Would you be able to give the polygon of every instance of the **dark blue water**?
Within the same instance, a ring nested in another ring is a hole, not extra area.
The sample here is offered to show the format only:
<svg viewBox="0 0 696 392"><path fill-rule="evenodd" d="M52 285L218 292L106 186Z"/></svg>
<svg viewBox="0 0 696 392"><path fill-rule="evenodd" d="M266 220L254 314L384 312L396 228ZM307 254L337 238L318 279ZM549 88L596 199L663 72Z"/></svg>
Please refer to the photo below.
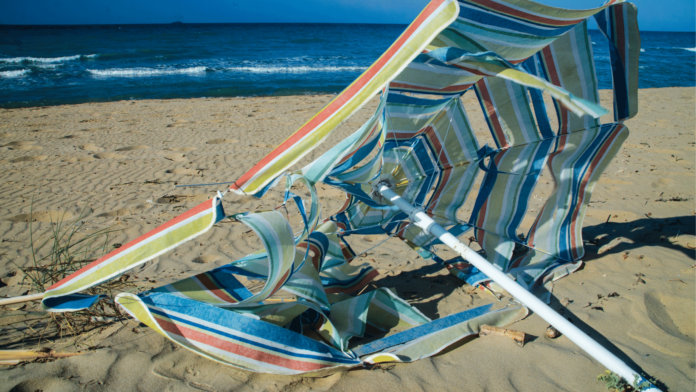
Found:
<svg viewBox="0 0 696 392"><path fill-rule="evenodd" d="M377 58L405 29L406 25L288 24L175 24L171 25L77 26L0 26L0 108L133 99L248 96L261 95L290 95L340 92ZM642 32L641 74L640 87L696 86L696 33ZM597 62L600 88L611 88L608 51L604 39L598 31L591 31Z"/></svg>

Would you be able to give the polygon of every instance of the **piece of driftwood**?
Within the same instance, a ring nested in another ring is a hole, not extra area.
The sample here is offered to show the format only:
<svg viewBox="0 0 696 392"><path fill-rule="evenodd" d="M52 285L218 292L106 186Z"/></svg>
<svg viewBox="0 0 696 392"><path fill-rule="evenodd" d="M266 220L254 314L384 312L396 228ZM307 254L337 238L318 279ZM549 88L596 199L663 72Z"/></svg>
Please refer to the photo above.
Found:
<svg viewBox="0 0 696 392"><path fill-rule="evenodd" d="M8 305L18 303L31 301L38 300L42 300L43 298L44 293L37 293L39 294L34 294L22 296L8 298L4 298L0 299L0 306Z"/></svg>
<svg viewBox="0 0 696 392"><path fill-rule="evenodd" d="M64 353L56 352L50 349L36 351L32 350L0 350L0 365L13 365L23 361L29 361L41 358L62 358L80 355L85 353L80 352L74 353Z"/></svg>
<svg viewBox="0 0 696 392"><path fill-rule="evenodd" d="M526 335L524 332L516 331L511 329L507 329L495 326L483 325L480 330L479 336L483 336L494 335L505 336L511 338L520 346L524 346L526 339Z"/></svg>

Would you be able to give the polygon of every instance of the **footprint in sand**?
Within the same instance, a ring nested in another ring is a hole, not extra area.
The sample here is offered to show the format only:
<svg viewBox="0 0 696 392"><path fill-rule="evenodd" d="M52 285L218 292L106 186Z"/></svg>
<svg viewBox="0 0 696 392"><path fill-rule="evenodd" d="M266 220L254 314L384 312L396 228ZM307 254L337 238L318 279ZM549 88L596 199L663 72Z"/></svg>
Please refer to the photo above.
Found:
<svg viewBox="0 0 696 392"><path fill-rule="evenodd" d="M191 176L198 175L202 174L201 170L191 169L182 168L179 168L175 169L170 169L165 171L165 173L172 174L187 175Z"/></svg>
<svg viewBox="0 0 696 392"><path fill-rule="evenodd" d="M177 153L173 153L171 154L166 154L165 153L164 158L175 162L183 162L187 161L186 155L185 154Z"/></svg>
<svg viewBox="0 0 696 392"><path fill-rule="evenodd" d="M38 146L35 146L36 142L37 141L15 141L2 146L6 147L11 150L22 150L39 149L42 147Z"/></svg>
<svg viewBox="0 0 696 392"><path fill-rule="evenodd" d="M131 146L123 147L115 150L121 152L139 150L148 149L149 147L150 146L139 145L135 146Z"/></svg>
<svg viewBox="0 0 696 392"><path fill-rule="evenodd" d="M275 147L275 145L269 144L258 143L256 144L252 144L251 147L258 148L270 148Z"/></svg>
<svg viewBox="0 0 696 392"><path fill-rule="evenodd" d="M91 156L87 156L83 157L76 157L66 158L60 161L63 162L72 162L70 163L79 162L83 162L92 161L96 159Z"/></svg>
<svg viewBox="0 0 696 392"><path fill-rule="evenodd" d="M41 150L42 148L41 146L33 145L23 145L21 146L17 146L9 147L10 150L16 150L20 151L31 150Z"/></svg>
<svg viewBox="0 0 696 392"><path fill-rule="evenodd" d="M94 158L101 159L121 159L126 157L124 156L119 154L113 153L101 153L99 154L93 154Z"/></svg>
<svg viewBox="0 0 696 392"><path fill-rule="evenodd" d="M104 213L97 215L97 217L111 217L128 216L133 215L133 214L130 209L122 208L124 209L119 209L117 210Z"/></svg>
<svg viewBox="0 0 696 392"><path fill-rule="evenodd" d="M168 149L169 151L178 152L187 152L195 150L195 147L173 147Z"/></svg>
<svg viewBox="0 0 696 392"><path fill-rule="evenodd" d="M86 151L103 151L103 148L99 147L92 143L88 143L83 145L78 146L78 148L79 148Z"/></svg>
<svg viewBox="0 0 696 392"><path fill-rule="evenodd" d="M65 221L73 217L73 215L67 212L55 211L42 211L40 212L36 212L16 215L12 217L5 219L12 222L52 222Z"/></svg>
<svg viewBox="0 0 696 392"><path fill-rule="evenodd" d="M43 155L40 155L36 156L24 156L16 158L10 160L11 163L28 162L41 161L47 159L47 156Z"/></svg>
<svg viewBox="0 0 696 392"><path fill-rule="evenodd" d="M200 264L210 263L218 260L219 258L218 256L212 255L202 255L193 259L192 261L196 263L202 263Z"/></svg>
<svg viewBox="0 0 696 392"><path fill-rule="evenodd" d="M203 194L199 194L197 195L168 195L157 199L155 203L164 204L171 204L191 202L202 202L208 200L211 196Z"/></svg>
<svg viewBox="0 0 696 392"><path fill-rule="evenodd" d="M240 141L237 139L213 139L206 142L208 144L222 144L237 143Z"/></svg>

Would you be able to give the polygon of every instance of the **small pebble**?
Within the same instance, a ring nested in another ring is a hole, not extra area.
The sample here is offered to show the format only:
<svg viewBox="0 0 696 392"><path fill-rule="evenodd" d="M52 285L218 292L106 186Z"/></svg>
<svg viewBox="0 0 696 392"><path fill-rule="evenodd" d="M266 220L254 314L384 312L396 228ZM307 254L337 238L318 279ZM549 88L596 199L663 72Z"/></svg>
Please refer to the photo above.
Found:
<svg viewBox="0 0 696 392"><path fill-rule="evenodd" d="M554 339L561 335L561 334L557 329L552 326L548 326L546 330L546 336L549 338Z"/></svg>

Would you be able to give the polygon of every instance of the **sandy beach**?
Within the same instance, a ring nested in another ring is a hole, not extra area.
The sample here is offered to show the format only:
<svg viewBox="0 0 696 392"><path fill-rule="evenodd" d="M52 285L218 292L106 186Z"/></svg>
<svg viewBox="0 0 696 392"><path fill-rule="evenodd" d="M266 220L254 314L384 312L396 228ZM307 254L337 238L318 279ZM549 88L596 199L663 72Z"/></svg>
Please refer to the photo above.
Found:
<svg viewBox="0 0 696 392"><path fill-rule="evenodd" d="M333 96L306 96L126 101L18 109L0 109L0 296L19 296L31 290L19 268L32 265L30 230L34 241L50 232L51 222L62 218L69 223L87 210L83 228L87 233L110 227L108 245L125 243L214 195L226 185L179 188L175 185L234 181L324 106ZM696 188L696 88L663 88L639 90L640 114L626 122L631 134L595 188L583 227L586 255L584 268L556 282L550 305L633 367L658 379L661 387L674 391L694 390L696 362L696 249L694 196ZM107 323L80 336L46 340L3 338L1 349L34 349L42 347L85 354L50 362L0 366L0 391L76 391L80 390L207 391L399 390L544 391L605 391L596 377L606 369L563 336L553 340L544 337L547 323L534 314L508 327L534 336L523 348L503 337L476 338L447 353L413 363L339 373L323 378L286 377L247 372L203 358L178 347L136 321ZM374 284L397 289L396 293L433 319L498 300L486 292L478 291L422 259L399 240L391 239L354 262L371 262L381 272ZM228 263L260 248L258 240L241 224L221 223L207 234L133 271L139 290L155 287ZM283 200L280 186L260 200L227 193L223 202L227 213L272 209ZM329 140L303 160L309 163L334 143L354 131L371 115L378 101L374 100L333 134ZM0 307L2 333L40 309L37 303ZM473 126L482 139L488 131L475 96L470 92L463 97ZM324 218L343 204L343 193L322 185L318 186ZM353 237L356 251L363 252L382 241L380 236ZM612 108L611 91L601 90L602 106Z"/></svg>

